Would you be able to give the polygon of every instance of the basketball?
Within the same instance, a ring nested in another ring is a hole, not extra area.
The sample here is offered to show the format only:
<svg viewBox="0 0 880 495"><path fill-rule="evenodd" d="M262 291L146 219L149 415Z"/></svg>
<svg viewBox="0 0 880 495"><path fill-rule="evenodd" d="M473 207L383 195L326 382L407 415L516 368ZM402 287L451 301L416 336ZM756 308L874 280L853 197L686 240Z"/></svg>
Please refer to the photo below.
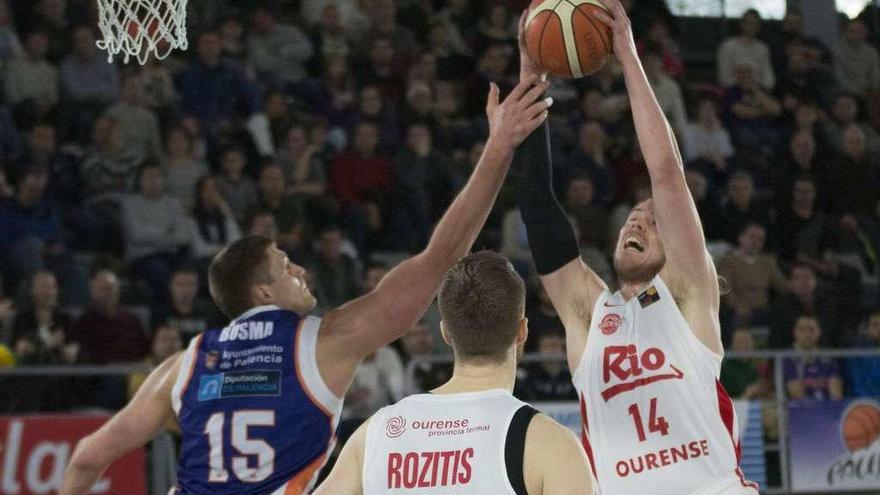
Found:
<svg viewBox="0 0 880 495"><path fill-rule="evenodd" d="M599 9L608 12L598 0L533 0L526 22L525 42L528 55L539 67L553 75L568 78L579 78L595 73L603 67L612 51L612 36L610 28L594 17L591 13Z"/></svg>
<svg viewBox="0 0 880 495"><path fill-rule="evenodd" d="M851 453L860 450L869 446L880 437L880 409L871 404L860 404L851 408L846 414L842 423L842 430L843 440L846 447Z"/></svg>

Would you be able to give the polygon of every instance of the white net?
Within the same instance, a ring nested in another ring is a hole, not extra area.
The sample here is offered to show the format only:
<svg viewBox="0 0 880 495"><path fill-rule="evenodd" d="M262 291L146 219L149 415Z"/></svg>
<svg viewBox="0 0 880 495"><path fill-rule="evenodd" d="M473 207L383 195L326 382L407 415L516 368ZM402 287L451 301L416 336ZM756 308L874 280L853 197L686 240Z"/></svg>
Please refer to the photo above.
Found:
<svg viewBox="0 0 880 495"><path fill-rule="evenodd" d="M108 52L108 62L112 62L114 56L122 54L124 63L128 62L130 57L135 57L141 65L145 64L151 56L160 59L166 58L173 49L185 50L188 45L186 33L186 8L187 0L97 0L99 17L98 23L103 39L97 41L97 46Z"/></svg>

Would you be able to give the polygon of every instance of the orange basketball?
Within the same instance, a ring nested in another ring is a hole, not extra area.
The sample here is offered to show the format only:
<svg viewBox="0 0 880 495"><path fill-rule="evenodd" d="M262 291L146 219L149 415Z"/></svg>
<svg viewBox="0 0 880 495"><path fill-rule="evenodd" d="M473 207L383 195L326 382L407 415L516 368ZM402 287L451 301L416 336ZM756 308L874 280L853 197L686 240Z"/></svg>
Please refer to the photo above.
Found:
<svg viewBox="0 0 880 495"><path fill-rule="evenodd" d="M880 409L871 404L859 404L848 410L842 422L842 433L844 444L851 453L869 446L880 437Z"/></svg>
<svg viewBox="0 0 880 495"><path fill-rule="evenodd" d="M583 77L594 73L603 67L612 51L612 36L610 28L595 18L591 12L600 9L608 13L598 0L532 0L526 23L525 43L529 57L544 70L556 76L571 78Z"/></svg>

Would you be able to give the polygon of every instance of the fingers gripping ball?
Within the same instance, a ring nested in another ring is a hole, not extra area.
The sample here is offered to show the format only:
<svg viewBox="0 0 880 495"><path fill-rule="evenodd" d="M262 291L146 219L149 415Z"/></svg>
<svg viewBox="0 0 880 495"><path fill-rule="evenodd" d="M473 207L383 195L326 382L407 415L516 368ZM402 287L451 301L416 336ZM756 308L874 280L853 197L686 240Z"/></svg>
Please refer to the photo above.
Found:
<svg viewBox="0 0 880 495"><path fill-rule="evenodd" d="M580 78L594 73L603 67L612 51L612 34L610 28L593 17L591 12L597 9L608 12L598 0L533 0L526 21L525 43L529 57L544 70L554 75L569 78Z"/></svg>

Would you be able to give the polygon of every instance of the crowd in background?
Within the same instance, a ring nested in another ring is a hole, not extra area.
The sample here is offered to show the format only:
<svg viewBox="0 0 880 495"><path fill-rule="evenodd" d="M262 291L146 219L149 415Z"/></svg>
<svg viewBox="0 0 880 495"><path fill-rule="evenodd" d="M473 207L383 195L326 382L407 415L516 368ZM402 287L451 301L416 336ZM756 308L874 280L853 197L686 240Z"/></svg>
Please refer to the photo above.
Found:
<svg viewBox="0 0 880 495"><path fill-rule="evenodd" d="M211 257L228 243L248 234L272 237L294 262L304 265L321 314L372 289L394 263L426 246L431 230L480 157L487 130L483 109L490 80L507 91L517 82L517 12L508 3L461 0L318 0L246 2L191 0L188 23L191 49L145 66L113 64L96 47L94 2L82 0L0 1L0 364L160 363L202 330L227 323L210 301L205 276ZM880 61L868 11L858 20L841 19L840 38L833 47L803 33L803 14L792 10L771 30L755 11L748 11L719 42L713 65L692 63L679 45L678 22L659 0L628 3L645 71L678 139L688 182L724 287L721 320L725 345L732 350L880 347ZM551 123L556 194L572 219L585 261L613 286L612 250L630 208L651 193L619 67L613 60L594 76L579 80L553 80ZM437 340L436 318L429 317L399 341L369 358L360 369L346 401L344 425L354 425L382 405L436 385L449 377L449 366L421 363L411 384L403 376L410 360L447 351ZM515 204L516 164L476 246L504 253L529 283L530 351L549 357L564 357L564 330L531 265L525 230ZM126 384L118 380L74 378L2 379L2 410L20 412L120 405L144 378L136 375ZM806 356L785 361L786 390L791 398L835 399L847 395L880 395L880 358L826 359ZM526 400L565 400L575 396L563 359L521 366L516 393ZM762 361L727 359L721 379L734 397L773 398L770 368Z"/></svg>

